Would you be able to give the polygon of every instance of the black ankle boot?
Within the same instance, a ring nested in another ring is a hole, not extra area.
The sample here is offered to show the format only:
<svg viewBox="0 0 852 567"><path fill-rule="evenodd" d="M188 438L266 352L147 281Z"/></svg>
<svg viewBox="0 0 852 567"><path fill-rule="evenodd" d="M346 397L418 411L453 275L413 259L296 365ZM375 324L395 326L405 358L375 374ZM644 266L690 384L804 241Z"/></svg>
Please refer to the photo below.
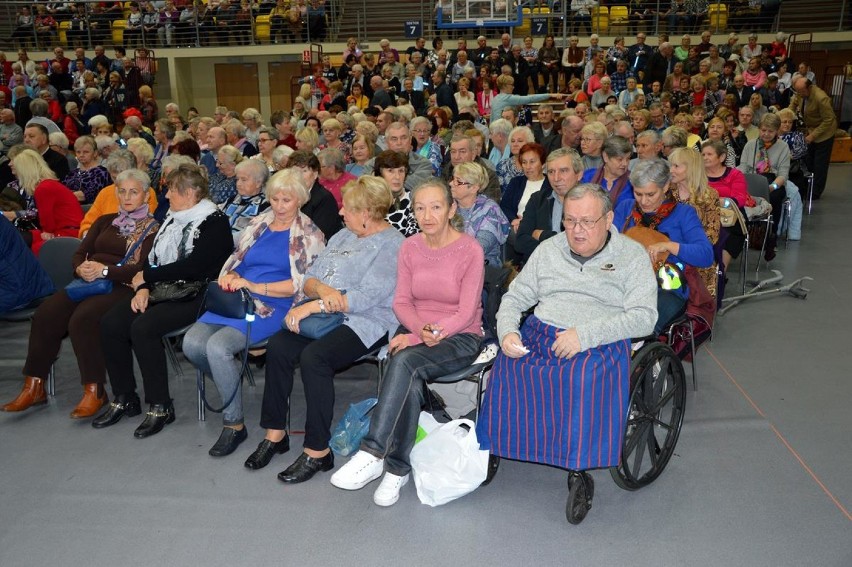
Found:
<svg viewBox="0 0 852 567"><path fill-rule="evenodd" d="M175 421L175 415L173 403L169 402L168 404L149 404L149 409L144 420L140 426L135 430L134 435L137 438L145 438L160 432L165 425Z"/></svg>
<svg viewBox="0 0 852 567"><path fill-rule="evenodd" d="M107 408L107 410L93 420L91 425L95 428L104 428L116 424L123 416L132 417L141 414L141 407L140 400L134 392L133 394L123 394L117 395L115 399Z"/></svg>

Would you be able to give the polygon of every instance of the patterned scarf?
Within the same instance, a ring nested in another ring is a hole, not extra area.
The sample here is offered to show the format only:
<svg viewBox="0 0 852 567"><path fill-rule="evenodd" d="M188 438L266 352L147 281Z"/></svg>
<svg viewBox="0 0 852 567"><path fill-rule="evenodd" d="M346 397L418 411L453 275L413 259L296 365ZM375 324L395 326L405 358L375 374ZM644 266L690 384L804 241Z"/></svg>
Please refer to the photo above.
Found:
<svg viewBox="0 0 852 567"><path fill-rule="evenodd" d="M138 221L147 218L149 208L147 203L134 210L129 212L119 207L118 215L111 224L118 229L119 233L122 237L127 237L131 235L135 232Z"/></svg>
<svg viewBox="0 0 852 567"><path fill-rule="evenodd" d="M653 214L643 213L637 203L630 215L625 223L624 229L626 229L632 221L635 226L643 226L655 230L672 212L677 204L675 200L667 198Z"/></svg>
<svg viewBox="0 0 852 567"><path fill-rule="evenodd" d="M770 173L772 170L772 164L769 157L768 151L775 143L775 138L770 142L765 142L761 145L757 144L758 147L756 148L758 153L757 158L755 161L755 171L760 174Z"/></svg>

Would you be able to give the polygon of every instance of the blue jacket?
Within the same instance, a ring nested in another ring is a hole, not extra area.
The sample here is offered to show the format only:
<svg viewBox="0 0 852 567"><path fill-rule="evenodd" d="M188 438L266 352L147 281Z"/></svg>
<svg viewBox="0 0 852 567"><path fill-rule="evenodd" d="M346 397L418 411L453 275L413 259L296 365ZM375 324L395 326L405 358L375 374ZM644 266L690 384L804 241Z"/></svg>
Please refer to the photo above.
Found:
<svg viewBox="0 0 852 567"><path fill-rule="evenodd" d="M618 205L624 201L634 199L632 183L628 180L627 182L620 192L618 196L612 204L613 208L617 208ZM581 183L590 183L598 171L597 168L585 169L582 179L581 177ZM606 179L603 176L600 181L600 184L603 189L609 193L611 193L612 187L607 185Z"/></svg>
<svg viewBox="0 0 852 567"><path fill-rule="evenodd" d="M21 237L19 232L9 220L0 214L0 313L4 313L20 307L25 306L35 299L50 295L55 291L53 283L32 252Z"/></svg>
<svg viewBox="0 0 852 567"><path fill-rule="evenodd" d="M669 262L678 262L698 268L705 268L711 266L714 261L713 247L708 239L694 208L688 205L677 204L671 214L658 225L657 230L667 236L670 240L679 243L679 254L670 256ZM630 215L635 205L635 199L629 199L618 204L615 209L613 225L621 232L635 225ZM686 296L687 290L685 286L681 289L682 295Z"/></svg>

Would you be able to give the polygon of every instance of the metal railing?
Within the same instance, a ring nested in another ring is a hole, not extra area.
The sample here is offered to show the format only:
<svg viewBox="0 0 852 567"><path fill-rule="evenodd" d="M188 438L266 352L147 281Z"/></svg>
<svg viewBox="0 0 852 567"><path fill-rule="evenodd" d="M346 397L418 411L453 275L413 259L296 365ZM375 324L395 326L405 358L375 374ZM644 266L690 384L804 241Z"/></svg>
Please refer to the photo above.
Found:
<svg viewBox="0 0 852 567"><path fill-rule="evenodd" d="M232 0L230 6L236 6L236 11L221 13L198 0L188 14L177 8L177 21L161 25L159 15L156 22L144 18L151 13L140 11L142 24L141 29L128 30L126 26L130 2L118 2L122 9L102 11L97 0L80 0L74 4L83 7L79 10L49 12L53 22L51 29L40 25L34 1L10 0L0 3L0 48L8 49L22 46L37 50L49 50L58 45L65 47L92 47L97 44L112 45L119 43L115 38L121 37L121 43L126 43L125 35L138 38L136 47L178 48L217 45L255 45L272 43L272 35L278 26L273 26L268 15L274 4L249 3L246 15L239 12L239 3ZM313 10L309 1L307 13L301 18L298 33L293 28L291 43L310 43L336 37L343 11L343 0L324 0L322 13ZM19 18L24 8L31 9L29 25L19 25ZM219 26L216 18L227 17L227 23ZM221 41L224 32L226 41Z"/></svg>
<svg viewBox="0 0 852 567"><path fill-rule="evenodd" d="M325 0L323 25L310 25L317 14L308 13L300 28L301 34L286 41L299 44L320 41L340 41L341 37L354 36L365 42L385 37L395 40L405 39L404 22L414 19L422 24L422 35L465 36L478 35L495 36L503 31L474 26L450 33L436 28L434 20L434 0ZM91 46L97 43L111 45L126 32L121 23L126 21L128 3L122 3L122 11L104 12L95 7L97 0L82 0L83 14L73 20L78 26L69 41L67 26L74 16L69 12L53 14L58 28L49 33L36 31L35 12L30 30L17 28L17 18L22 8L34 6L32 0L8 0L0 3L0 47L8 49L23 43L38 50L48 49L59 43L59 38L65 36L65 48L76 42ZM780 29L788 33L822 31L843 31L852 29L852 0L785 0L775 13L739 16L728 5L720 18L711 14L689 32L698 32L700 28L722 33L732 29L772 32ZM269 21L270 3L249 3L248 18L242 24L210 27L218 14L199 1L189 20L171 32L172 45L163 45L158 29L139 34L139 45L143 47L191 47L223 44L254 45L271 43L277 27ZM521 4L533 12L525 16L525 27L533 17L548 19L548 31L563 41L579 28L570 10L570 0L526 0ZM590 31L604 35L613 35L637 30L636 19L615 23L601 10L593 15ZM666 18L661 15L648 19L643 30L654 35L668 28ZM658 0L650 4L656 14L666 14L668 0ZM225 42L214 41L224 30L228 33ZM324 27L324 37L316 37L317 30Z"/></svg>

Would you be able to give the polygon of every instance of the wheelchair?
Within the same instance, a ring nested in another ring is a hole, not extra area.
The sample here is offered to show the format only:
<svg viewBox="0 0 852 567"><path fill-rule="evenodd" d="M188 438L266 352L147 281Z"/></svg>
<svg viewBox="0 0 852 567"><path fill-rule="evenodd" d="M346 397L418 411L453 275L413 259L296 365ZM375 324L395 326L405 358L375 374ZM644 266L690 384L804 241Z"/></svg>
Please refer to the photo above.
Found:
<svg viewBox="0 0 852 567"><path fill-rule="evenodd" d="M619 466L608 469L615 483L624 490L634 491L650 484L661 475L674 452L682 426L686 401L686 381L682 358L694 357L694 350L687 348L677 354L671 345L673 329L688 324L688 319L684 316L674 321L660 336L644 341L639 348L635 344L630 367L630 393L625 431L622 438L622 453ZM565 512L567 521L573 525L581 524L592 506L594 494L594 480L586 470L568 470L568 495ZM489 484L499 468L500 458L492 455L488 463L488 475L483 485Z"/></svg>
<svg viewBox="0 0 852 567"><path fill-rule="evenodd" d="M630 394L626 427L622 440L622 454L619 466L609 469L615 484L625 490L634 491L650 484L660 476L674 452L682 426L686 401L686 385L684 368L680 359L666 342L653 341L645 344L633 353L630 374ZM591 508L594 494L594 481L586 471L569 470L566 518L569 523L576 525L582 522Z"/></svg>

